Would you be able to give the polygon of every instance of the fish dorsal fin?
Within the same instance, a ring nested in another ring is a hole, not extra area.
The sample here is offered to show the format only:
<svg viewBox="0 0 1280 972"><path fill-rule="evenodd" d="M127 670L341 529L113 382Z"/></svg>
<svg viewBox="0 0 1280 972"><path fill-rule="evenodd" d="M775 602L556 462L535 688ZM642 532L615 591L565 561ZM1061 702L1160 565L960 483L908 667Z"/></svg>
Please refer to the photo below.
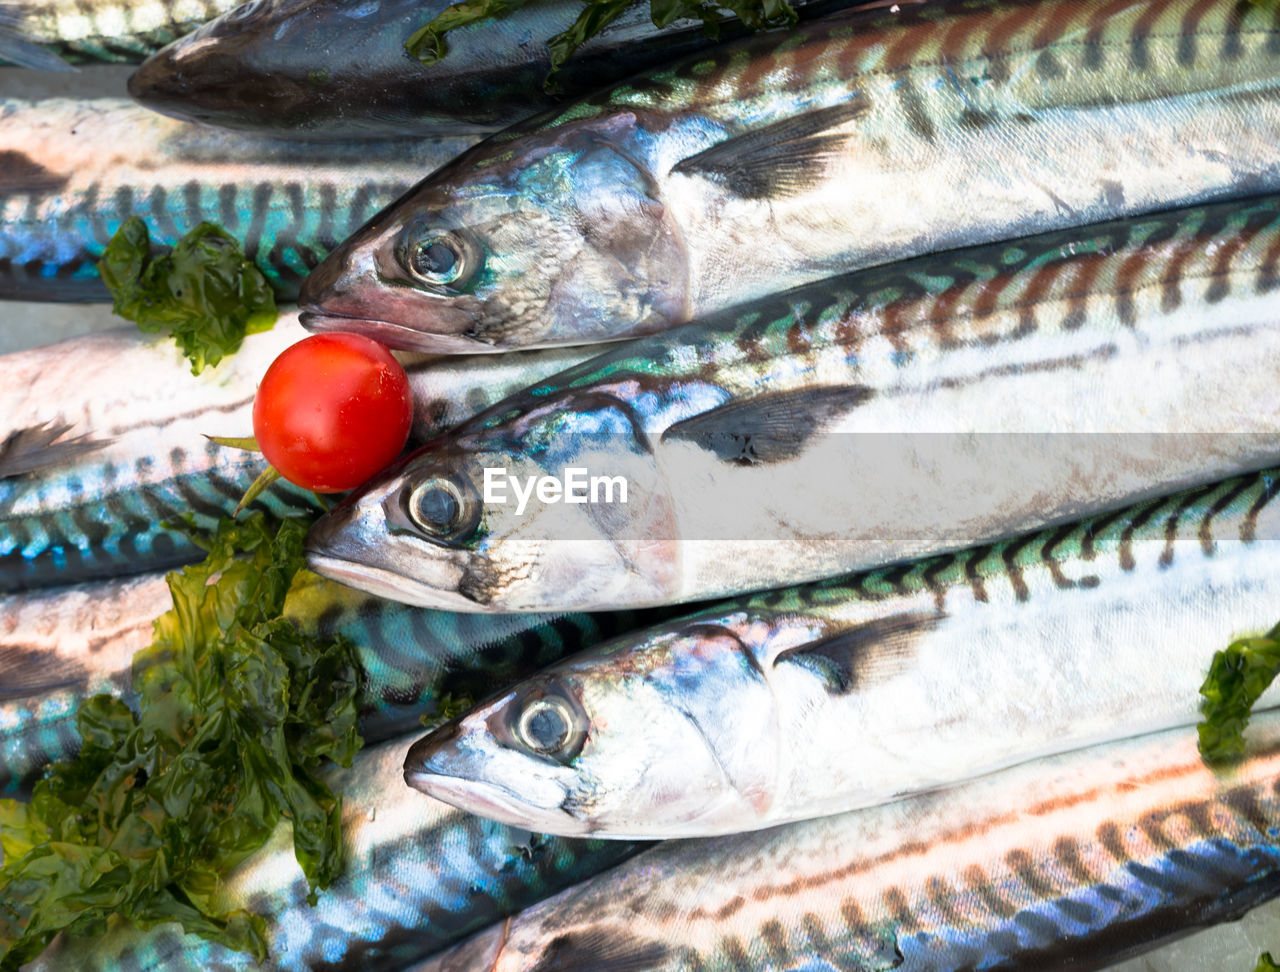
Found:
<svg viewBox="0 0 1280 972"><path fill-rule="evenodd" d="M735 196L754 199L797 194L810 186L819 172L848 136L832 130L866 114L871 104L864 96L857 95L850 100L837 105L810 111L731 137L677 163L671 172L690 175L700 175L724 185Z"/></svg>
<svg viewBox="0 0 1280 972"><path fill-rule="evenodd" d="M0 194L34 194L55 191L67 183L68 177L50 170L20 151L9 149L0 149Z"/></svg>
<svg viewBox="0 0 1280 972"><path fill-rule="evenodd" d="M69 72L77 70L51 51L26 36L21 29L23 14L12 4L0 3L0 60L19 67L37 70Z"/></svg>
<svg viewBox="0 0 1280 972"><path fill-rule="evenodd" d="M49 466L60 464L101 448L107 444L106 440L92 440L86 434L58 441L72 428L68 423L46 422L12 432L0 442L0 479L21 475Z"/></svg>
<svg viewBox="0 0 1280 972"><path fill-rule="evenodd" d="M874 620L823 639L783 651L777 657L774 664L793 663L809 669L821 678L831 694L847 694L860 688L879 683L904 673L914 666L917 640L938 625L946 615L940 612L911 612Z"/></svg>
<svg viewBox="0 0 1280 972"><path fill-rule="evenodd" d="M0 644L0 701L29 697L80 684L86 680L87 674L81 664L73 659L52 657L48 651L17 644Z"/></svg>
<svg viewBox="0 0 1280 972"><path fill-rule="evenodd" d="M835 417L847 413L875 394L865 385L810 388L763 394L730 403L672 425L662 435L662 441L688 441L714 453L722 461L743 465L766 464L788 460L796 456L811 436L827 427Z"/></svg>

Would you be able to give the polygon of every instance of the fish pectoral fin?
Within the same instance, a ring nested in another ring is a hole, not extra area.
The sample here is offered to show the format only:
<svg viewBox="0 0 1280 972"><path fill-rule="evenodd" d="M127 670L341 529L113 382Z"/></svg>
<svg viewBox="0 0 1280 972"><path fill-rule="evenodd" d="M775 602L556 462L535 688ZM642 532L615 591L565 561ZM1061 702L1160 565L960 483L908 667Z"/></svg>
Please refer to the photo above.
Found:
<svg viewBox="0 0 1280 972"><path fill-rule="evenodd" d="M107 440L94 440L85 435L61 439L72 428L69 424L54 422L45 422L12 432L0 442L0 479L21 475L49 466L60 464L101 448L107 444Z"/></svg>
<svg viewBox="0 0 1280 972"><path fill-rule="evenodd" d="M76 68L68 64L57 55L26 36L21 30L22 16L11 4L0 4L0 60L20 67L38 70L66 72L75 72Z"/></svg>
<svg viewBox="0 0 1280 972"><path fill-rule="evenodd" d="M528 972L556 972L568 969L591 969L597 972L644 972L674 959L673 947L662 941L636 937L632 930L618 930L612 934L601 928L574 930L558 935L546 944L537 963Z"/></svg>
<svg viewBox="0 0 1280 972"><path fill-rule="evenodd" d="M743 198L759 199L796 194L811 186L817 174L850 136L846 133L837 133L833 130L865 114L871 105L866 98L860 95L844 103L804 113L725 140L676 164L671 172L700 175L722 184L733 194Z"/></svg>
<svg viewBox="0 0 1280 972"><path fill-rule="evenodd" d="M911 612L874 620L820 640L781 652L774 661L775 666L785 662L801 665L820 677L832 694L847 694L856 689L891 679L911 669L915 663L915 641L938 625L946 614L939 612Z"/></svg>
<svg viewBox="0 0 1280 972"><path fill-rule="evenodd" d="M872 397L874 391L866 386L850 385L811 388L764 394L736 401L674 424L662 433L661 441L688 441L714 453L722 461L743 465L767 464L794 458L814 434L829 426L833 419L850 411Z"/></svg>

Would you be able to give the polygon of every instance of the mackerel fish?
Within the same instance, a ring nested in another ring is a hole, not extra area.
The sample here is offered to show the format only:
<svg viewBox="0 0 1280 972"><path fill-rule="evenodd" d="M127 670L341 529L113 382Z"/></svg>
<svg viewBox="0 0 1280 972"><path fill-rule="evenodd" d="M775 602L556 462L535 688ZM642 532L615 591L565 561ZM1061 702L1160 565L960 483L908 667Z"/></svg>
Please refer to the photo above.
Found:
<svg viewBox="0 0 1280 972"><path fill-rule="evenodd" d="M725 46L629 81L496 134L432 175L331 253L303 284L300 299L308 328L361 331L394 347L449 352L605 341L659 331L683 321L852 269L944 250L1280 187L1280 9L1228 0L1007 0L961 0L869 14L853 11Z"/></svg>
<svg viewBox="0 0 1280 972"><path fill-rule="evenodd" d="M414 972L549 972L562 969L659 970L785 970L939 972L980 969L1022 970L1095 969L1202 925L1228 920L1280 893L1280 796L1280 718L1268 714L1249 730L1257 736L1242 764L1220 776L1201 763L1193 730L1183 728L1043 759L947 791L768 831L716 839L668 842L494 926L461 946L414 967Z"/></svg>
<svg viewBox="0 0 1280 972"><path fill-rule="evenodd" d="M12 437L37 437L38 447L11 457L0 448L0 592L166 568L198 560L203 555L189 539L162 524L189 512L204 529L228 514L267 464L260 454L219 447L204 435L241 436L252 432L252 402L258 380L281 350L306 336L293 314L284 314L269 333L248 337L240 350L197 378L171 342L146 337L130 327L0 357L0 444ZM556 349L494 358L490 356L411 360L407 366L415 407L413 435L424 441L525 385L560 370L581 354ZM280 480L250 506L278 517L321 510L313 494ZM56 442L45 446L39 435L66 426L66 442L87 436L68 451ZM28 473L11 475L19 461Z"/></svg>
<svg viewBox="0 0 1280 972"><path fill-rule="evenodd" d="M166 119L120 98L0 100L0 299L43 300L110 300L95 264L117 227L132 215L145 219L156 244L169 245L205 220L221 225L239 240L282 298L295 296L301 279L338 243L415 182L474 143L476 136L426 136L399 143L350 142L321 145L235 135Z"/></svg>
<svg viewBox="0 0 1280 972"><path fill-rule="evenodd" d="M672 615L673 611L483 616L458 615L413 608L361 594L309 574L295 581L284 612L303 633L319 637L346 636L356 647L366 678L359 697L361 735L371 744L418 728L420 715L437 710L441 698L481 698L558 660L608 638ZM0 795L26 794L45 765L78 752L77 711L84 699L105 692L132 703L132 658L152 642L152 622L173 606L163 575L149 574L0 597Z"/></svg>
<svg viewBox="0 0 1280 972"><path fill-rule="evenodd" d="M1280 609L1280 502L1280 469L1271 469L1063 527L867 574L740 599L615 641L549 668L420 740L405 759L406 781L434 797L498 820L553 834L667 838L734 833L848 810L955 783L1039 756L1197 722L1200 687L1214 653L1241 635L1261 634L1275 625ZM1279 685L1260 704L1280 705Z"/></svg>
<svg viewBox="0 0 1280 972"><path fill-rule="evenodd" d="M558 95L550 95L542 83L550 68L550 50L542 41L571 27L583 8L573 0L546 0L506 12L501 18L449 32L447 57L428 66L406 53L405 39L447 7L446 0L378 0L354 5L344 0L255 0L209 23L149 58L129 80L129 92L141 104L174 117L232 128L284 133L294 137L380 137L500 128L643 70L654 68L714 44L698 21L682 20L658 31L646 4L631 4L576 50L555 77ZM797 1L793 4L803 18L858 4L856 0ZM719 23L719 37L727 41L747 33L732 15ZM316 83L317 51L322 51L323 83Z"/></svg>
<svg viewBox="0 0 1280 972"><path fill-rule="evenodd" d="M20 66L48 70L66 69L67 62L136 63L205 22L235 7L241 0L40 0L0 0L0 58Z"/></svg>
<svg viewBox="0 0 1280 972"><path fill-rule="evenodd" d="M1215 205L933 256L813 285L615 347L499 403L374 478L313 526L308 543L310 566L321 574L393 599L458 611L606 609L704 599L808 581L1000 538L1280 461L1280 401L1273 378L1280 366L1280 197Z"/></svg>
<svg viewBox="0 0 1280 972"><path fill-rule="evenodd" d="M398 782L403 743L397 740L358 754L349 770L333 769L325 781L343 796L342 823L345 871L312 905L307 904L308 887L296 862L287 824L277 831L270 843L227 876L214 906L253 909L267 917L268 958L259 966L245 955L183 933L177 924L165 924L143 933L121 923L99 938L59 938L24 972L244 972L250 968L270 972L392 972L500 919L599 872L635 853L636 846L604 841L579 841L547 838L492 823L422 798Z"/></svg>

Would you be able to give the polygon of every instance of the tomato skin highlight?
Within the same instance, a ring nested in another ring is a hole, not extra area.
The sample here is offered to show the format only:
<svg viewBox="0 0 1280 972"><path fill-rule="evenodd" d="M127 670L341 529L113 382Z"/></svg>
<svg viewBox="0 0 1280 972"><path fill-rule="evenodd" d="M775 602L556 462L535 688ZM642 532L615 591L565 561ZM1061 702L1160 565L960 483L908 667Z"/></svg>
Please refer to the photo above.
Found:
<svg viewBox="0 0 1280 972"><path fill-rule="evenodd" d="M413 417L412 396L404 369L383 345L360 335L332 332L309 336L286 349L271 364L258 387L253 408L253 431L264 457L291 483L320 492L341 492L357 487L397 458L407 441Z"/></svg>

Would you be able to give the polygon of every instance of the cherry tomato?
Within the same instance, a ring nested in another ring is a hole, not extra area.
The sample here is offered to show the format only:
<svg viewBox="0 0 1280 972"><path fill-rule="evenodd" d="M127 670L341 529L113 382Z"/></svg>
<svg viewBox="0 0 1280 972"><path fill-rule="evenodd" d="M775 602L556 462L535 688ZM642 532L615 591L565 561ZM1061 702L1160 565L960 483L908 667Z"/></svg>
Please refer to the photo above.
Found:
<svg viewBox="0 0 1280 972"><path fill-rule="evenodd" d="M355 488L397 458L408 438L413 414L411 393L405 371L384 346L368 338L348 333L325 333L311 336L284 350L269 367L258 388L253 409L253 431L263 455L284 478L300 486L322 492L337 492Z"/></svg>

